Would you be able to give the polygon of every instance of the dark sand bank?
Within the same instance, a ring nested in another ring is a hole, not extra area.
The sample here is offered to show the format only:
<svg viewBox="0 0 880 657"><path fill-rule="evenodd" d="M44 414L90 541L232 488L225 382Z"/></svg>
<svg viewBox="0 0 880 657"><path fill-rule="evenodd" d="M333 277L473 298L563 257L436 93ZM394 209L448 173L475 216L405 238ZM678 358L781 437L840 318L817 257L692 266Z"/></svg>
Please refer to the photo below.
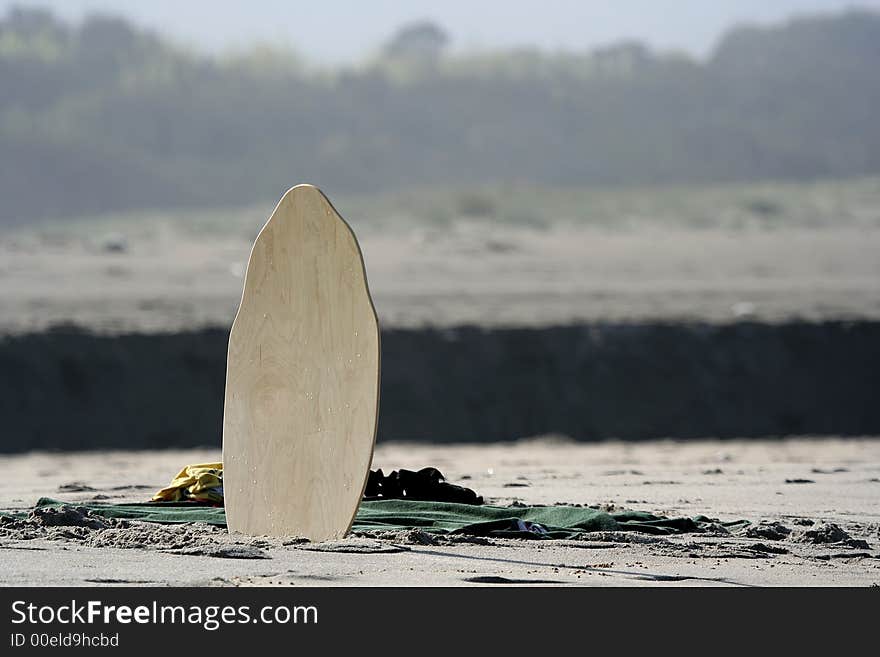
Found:
<svg viewBox="0 0 880 657"><path fill-rule="evenodd" d="M765 324L604 324L522 329L393 329L382 332L383 362L379 439L455 442L508 440L530 435L562 433L578 440L722 437L759 437L783 435L880 435L880 321ZM38 449L151 448L220 444L227 330L213 329L173 333L101 335L66 327L0 338L0 411L5 423L0 449L6 453Z"/></svg>

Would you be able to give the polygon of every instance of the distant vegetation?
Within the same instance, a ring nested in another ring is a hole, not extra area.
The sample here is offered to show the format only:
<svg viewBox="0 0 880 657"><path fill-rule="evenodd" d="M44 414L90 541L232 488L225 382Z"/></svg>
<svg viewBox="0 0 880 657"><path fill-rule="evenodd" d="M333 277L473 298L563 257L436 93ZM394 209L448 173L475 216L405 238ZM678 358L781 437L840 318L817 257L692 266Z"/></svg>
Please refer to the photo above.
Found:
<svg viewBox="0 0 880 657"><path fill-rule="evenodd" d="M214 58L195 54L116 18L94 17L73 26L44 11L13 9L0 22L0 223L146 208L240 205L274 199L293 182L312 181L334 194L347 195L418 187L525 183L558 187L575 187L851 177L880 173L880 13L861 11L795 20L773 28L739 27L726 34L705 62L675 54L653 52L635 42L582 54L553 54L519 51L453 56L445 54L446 34L432 24L413 25L394 36L376 58L355 68L328 71L311 68L293 53L258 47L244 54ZM478 195L457 197L453 211L490 216L496 202ZM778 208L756 198L750 214L772 217Z"/></svg>

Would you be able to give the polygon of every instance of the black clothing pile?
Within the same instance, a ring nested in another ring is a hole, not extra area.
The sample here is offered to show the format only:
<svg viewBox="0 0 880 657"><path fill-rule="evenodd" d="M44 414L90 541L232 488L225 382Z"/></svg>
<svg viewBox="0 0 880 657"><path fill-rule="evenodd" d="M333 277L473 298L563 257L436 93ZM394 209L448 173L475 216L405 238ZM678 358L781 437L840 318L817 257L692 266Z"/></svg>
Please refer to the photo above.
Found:
<svg viewBox="0 0 880 657"><path fill-rule="evenodd" d="M444 475L434 467L427 467L416 472L403 469L393 471L386 476L381 469L371 470L369 476L363 499L367 501L376 500L399 499L418 501L447 502L476 505L483 505L483 498L470 489L446 482Z"/></svg>

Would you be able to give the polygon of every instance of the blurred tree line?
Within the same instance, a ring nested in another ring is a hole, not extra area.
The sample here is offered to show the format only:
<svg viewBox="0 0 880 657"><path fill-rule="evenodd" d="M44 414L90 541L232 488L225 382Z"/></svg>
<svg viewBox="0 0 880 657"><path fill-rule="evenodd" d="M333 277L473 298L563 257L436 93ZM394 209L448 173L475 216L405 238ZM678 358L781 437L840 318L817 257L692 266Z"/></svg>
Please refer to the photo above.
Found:
<svg viewBox="0 0 880 657"><path fill-rule="evenodd" d="M583 54L552 54L531 50L446 56L447 35L429 23L403 28L376 57L356 67L332 70L312 69L292 52L258 47L243 54L209 57L188 51L115 17L95 16L73 26L42 10L12 9L0 23L0 222L149 207L238 205L277 197L294 182L311 181L331 192L361 192L417 185L516 182L574 186L840 177L880 172L880 14L864 11L797 19L773 28L741 27L729 31L706 60L652 51L637 43L624 43Z"/></svg>

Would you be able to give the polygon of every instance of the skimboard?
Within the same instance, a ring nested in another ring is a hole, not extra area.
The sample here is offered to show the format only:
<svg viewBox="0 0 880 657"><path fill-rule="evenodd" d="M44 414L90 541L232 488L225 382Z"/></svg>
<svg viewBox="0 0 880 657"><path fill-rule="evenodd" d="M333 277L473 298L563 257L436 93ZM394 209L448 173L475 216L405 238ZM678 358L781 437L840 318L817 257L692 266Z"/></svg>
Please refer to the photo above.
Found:
<svg viewBox="0 0 880 657"><path fill-rule="evenodd" d="M299 184L284 195L256 239L247 265L241 302L229 336L223 429L224 497L228 529L254 535L299 536L318 541L342 538L351 526L368 479L376 433L379 395L380 344L377 318L369 292L362 255L354 233L318 188Z"/></svg>

